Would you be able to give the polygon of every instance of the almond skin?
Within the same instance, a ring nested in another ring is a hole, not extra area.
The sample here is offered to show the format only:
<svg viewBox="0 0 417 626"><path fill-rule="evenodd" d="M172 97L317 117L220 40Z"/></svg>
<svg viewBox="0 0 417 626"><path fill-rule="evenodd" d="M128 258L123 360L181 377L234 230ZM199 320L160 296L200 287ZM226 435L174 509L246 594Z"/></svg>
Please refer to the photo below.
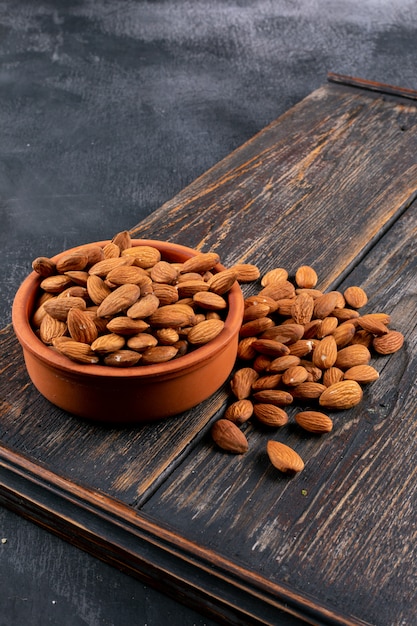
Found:
<svg viewBox="0 0 417 626"><path fill-rule="evenodd" d="M243 432L230 420L222 418L216 421L212 426L211 433L213 440L221 449L234 454L244 454L248 449L248 442Z"/></svg>
<svg viewBox="0 0 417 626"><path fill-rule="evenodd" d="M251 418L253 414L253 406L252 402L248 399L241 399L243 400L238 400L229 405L225 413L225 419L227 419L238 425L242 424Z"/></svg>
<svg viewBox="0 0 417 626"><path fill-rule="evenodd" d="M363 396L363 391L359 384L353 380L343 380L326 388L319 398L319 404L326 408L336 410L344 410L349 409L359 404Z"/></svg>
<svg viewBox="0 0 417 626"><path fill-rule="evenodd" d="M344 374L344 380L355 380L359 383L368 383L373 382L379 378L379 373L375 368L370 365L359 365L349 368Z"/></svg>
<svg viewBox="0 0 417 626"><path fill-rule="evenodd" d="M97 313L97 317L108 317L113 316L129 308L136 302L140 295L140 289L137 285L131 284L124 284L113 291L102 301L98 308Z"/></svg>
<svg viewBox="0 0 417 626"><path fill-rule="evenodd" d="M272 404L266 403L260 403L253 406L254 414L260 423L266 426L275 428L280 427L288 423L289 419L287 414L284 409L278 406Z"/></svg>
<svg viewBox="0 0 417 626"><path fill-rule="evenodd" d="M280 471L286 474L293 474L302 471L304 468L304 463L302 459L294 449L280 442L271 440L267 444L267 454L273 466Z"/></svg>
<svg viewBox="0 0 417 626"><path fill-rule="evenodd" d="M321 369L327 369L333 366L336 362L338 353L336 341L332 335L328 335L323 338L315 347L313 352L312 359L313 364Z"/></svg>
<svg viewBox="0 0 417 626"><path fill-rule="evenodd" d="M220 334L224 327L224 322L221 320L215 319L211 319L202 321L191 328L187 335L188 342L194 345L202 345L207 343L212 340Z"/></svg>
<svg viewBox="0 0 417 626"><path fill-rule="evenodd" d="M383 336L377 337L373 340L373 347L376 352L383 355L391 354L399 350L403 346L404 340L404 336L400 331L391 330Z"/></svg>
<svg viewBox="0 0 417 626"><path fill-rule="evenodd" d="M318 278L317 274L313 268L307 265L304 265L299 267L296 271L295 276L295 280L298 287L302 288L306 288L310 289L315 287L318 281Z"/></svg>
<svg viewBox="0 0 417 626"><path fill-rule="evenodd" d="M238 399L244 399L249 397L251 393L252 389L252 385L255 380L260 376L253 368L246 367L248 368L242 368L236 371L233 376L230 383L232 392L236 397Z"/></svg>
<svg viewBox="0 0 417 626"><path fill-rule="evenodd" d="M355 286L351 286L346 289L343 294L347 304L355 309L361 308L367 304L368 300L367 294L361 287Z"/></svg>
<svg viewBox="0 0 417 626"><path fill-rule="evenodd" d="M345 370L351 367L358 365L364 365L369 363L371 356L370 351L365 346L358 344L347 346L339 351L334 365L340 369Z"/></svg>
<svg viewBox="0 0 417 626"><path fill-rule="evenodd" d="M324 413L317 411L304 411L296 414L294 418L296 422L300 427L309 432L318 434L327 433L331 431L333 427L333 423L330 417Z"/></svg>
<svg viewBox="0 0 417 626"><path fill-rule="evenodd" d="M70 335L75 341L90 344L97 339L98 331L96 326L90 316L86 312L73 307L68 313L67 320L68 330Z"/></svg>
<svg viewBox="0 0 417 626"><path fill-rule="evenodd" d="M270 389L266 389L262 390L253 392L253 399L258 402L263 403L267 403L272 404L278 406L287 406L293 402L293 396L288 392L284 390Z"/></svg>

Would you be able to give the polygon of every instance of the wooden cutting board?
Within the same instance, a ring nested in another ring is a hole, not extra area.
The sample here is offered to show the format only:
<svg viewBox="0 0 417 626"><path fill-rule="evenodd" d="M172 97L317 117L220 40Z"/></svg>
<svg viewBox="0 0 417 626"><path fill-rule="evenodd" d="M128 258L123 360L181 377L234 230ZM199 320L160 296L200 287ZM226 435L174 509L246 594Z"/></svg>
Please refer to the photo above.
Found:
<svg viewBox="0 0 417 626"><path fill-rule="evenodd" d="M26 375L21 351L10 325L0 331L0 502L78 546L226 624L417 624L415 597L416 563L417 422L416 417L416 273L417 113L415 92L332 75L330 80L132 229L131 236L171 240L203 251L216 250L225 266L238 262L256 263L263 273L276 266L286 267L292 275L300 264L310 264L318 271L321 289L342 289L351 284L363 285L369 296L369 311L383 310L391 315L391 324L407 337L402 351L376 361L381 378L365 390L364 401L356 408L336 416L334 432L321 438L303 437L290 426L280 434L280 439L298 449L307 464L304 471L292 479L279 477L266 460L265 443L272 435L248 425L249 453L232 457L215 450L209 435L210 425L223 413L230 395L227 384L207 401L183 415L156 424L121 429L95 426L58 410L39 395Z"/></svg>

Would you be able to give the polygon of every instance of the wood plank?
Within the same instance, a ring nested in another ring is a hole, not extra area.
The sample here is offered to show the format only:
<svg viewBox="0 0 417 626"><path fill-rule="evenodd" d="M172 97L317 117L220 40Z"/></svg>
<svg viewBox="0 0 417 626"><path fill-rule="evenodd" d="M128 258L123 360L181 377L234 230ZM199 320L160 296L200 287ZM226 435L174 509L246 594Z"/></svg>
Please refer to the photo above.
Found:
<svg viewBox="0 0 417 626"><path fill-rule="evenodd" d="M333 414L335 425L333 433L319 438L301 434L293 423L277 431L263 431L252 424L246 428L250 448L248 454L236 457L218 451L209 438L192 453L143 508L155 519L169 519L172 527L206 547L239 562L247 563L247 568L300 592L323 598L337 612L358 616L372 624L416 624L415 585L417 578L416 518L417 472L414 460L417 454L417 405L416 401L417 339L415 278L417 263L414 251L417 234L417 206L415 202L339 287L361 284L371 298L364 312L381 311L391 313L391 326L406 334L406 347L395 355L374 357L373 363L380 373L380 379L366 388L363 403L351 410ZM266 441L272 437L295 448L306 462L306 469L293 479L283 478L270 466L265 453ZM292 407L288 414L293 415L297 409Z"/></svg>
<svg viewBox="0 0 417 626"><path fill-rule="evenodd" d="M204 250L216 249L227 266L239 261L255 262L264 271L281 264L293 272L300 263L313 264L319 273L322 287L327 287L346 273L390 224L409 204L417 193L417 133L413 132L417 122L417 110L414 106L334 85L325 85L211 170L131 231L133 235L169 239ZM122 430L93 427L58 410L38 395L29 384L12 330L5 329L2 339L5 374L1 378L2 416L0 435L6 444L43 461L56 471L102 490L131 504L139 503L186 454L189 446L204 435L212 418L225 402L224 388L193 411L162 424ZM9 385L8 374L12 371L13 386Z"/></svg>
<svg viewBox="0 0 417 626"><path fill-rule="evenodd" d="M233 554L222 556L217 537L201 531L194 543L191 538L198 528L173 514L172 523L183 525L184 537L174 531L161 553L155 546L165 524L171 522L169 513L158 509L152 531L137 547L134 528L149 519L138 510L155 492L177 468L182 476L182 462L189 459L208 458L202 476L190 474L187 493L211 471L221 474L222 463L216 469L205 443L209 425L227 401L225 389L183 416L156 425L118 430L93 426L53 408L30 386L11 326L0 334L2 362L0 369L0 460L2 467L0 494L3 503L111 562L158 584L159 578L176 594L183 567L197 550L200 561L184 579L184 600L210 609L210 602L228 620L231 613L248 624L255 614L261 621L261 606L302 616L311 623L360 623L337 597L332 586L313 601L307 588L293 596L293 575L317 574L316 561L301 571L296 560L295 546L309 547L314 524L296 528L296 537L290 538L289 514L279 511L289 543L270 558L292 558L294 569L287 575L284 562L274 580L252 571L250 558L236 566L247 547L237 545L240 535L233 536ZM263 272L277 265L285 265L292 273L300 263L312 263L321 277L321 287L334 286L348 274L374 245L411 204L417 193L417 141L415 104L336 85L328 85L316 91L132 230L132 235L172 240L204 250L216 249L227 266L239 260L257 263ZM316 469L316 499L328 494L323 486L333 470L332 441L329 437L328 452ZM276 482L265 469L265 458L238 489L256 492L257 483L267 481L268 489L275 489ZM240 517L250 528L255 518L252 510L228 511L231 488L227 487L220 512ZM352 438L353 425L348 424L343 438L357 459L364 455L363 440ZM326 528L334 524L332 499L318 511L313 498L309 508L324 522L331 516ZM346 460L340 467L346 471L345 487L350 488L359 478ZM234 594L248 596L249 605L225 610ZM208 589L213 558L217 566L212 601ZM371 413L364 433L377 437L381 429L372 426ZM299 494L293 505L296 514L305 508L306 499ZM193 580L200 568L208 573L197 590ZM263 553L261 537L253 537L254 552ZM198 515L210 515L203 497ZM270 504L264 503L259 510L264 517ZM340 498L341 487L336 483L334 499ZM222 528L228 538L237 529ZM213 540L213 552L205 544ZM219 483L212 483L215 496ZM175 498L168 504L175 511ZM268 526L263 540L268 544ZM145 559L141 550L151 550ZM290 484L283 490L288 498ZM351 547L347 538L341 545Z"/></svg>

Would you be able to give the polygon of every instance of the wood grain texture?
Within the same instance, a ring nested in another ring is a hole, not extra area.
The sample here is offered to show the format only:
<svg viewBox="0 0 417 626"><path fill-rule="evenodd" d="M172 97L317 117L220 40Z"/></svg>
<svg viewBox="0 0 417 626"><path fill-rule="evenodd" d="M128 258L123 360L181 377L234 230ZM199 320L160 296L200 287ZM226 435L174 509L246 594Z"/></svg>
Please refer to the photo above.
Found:
<svg viewBox="0 0 417 626"><path fill-rule="evenodd" d="M238 261L257 263L263 272L280 264L292 273L301 264L313 264L320 277L321 288L357 281L369 289L372 307L385 304L407 336L407 350L383 360L383 381L368 389L362 409L338 417L335 431L323 441L301 436L293 426L285 431L289 442L298 447L309 461L305 471L293 481L279 479L269 465L264 451L265 433L248 426L251 447L247 456L228 458L215 451L207 435L210 424L224 410L227 399L226 386L191 412L158 424L118 430L90 425L55 408L37 394L27 378L19 347L10 326L1 331L0 426L2 477L0 488L2 502L95 554L157 585L159 579L175 594L181 586L185 602L216 612L231 623L274 623L273 612L283 610L317 624L381 623L380 616L406 621L415 617L411 588L413 582L415 469L403 461L415 455L415 295L414 286L415 199L417 192L417 109L411 103L330 84L315 92L130 231L134 236L167 239L200 249L218 251L225 266ZM152 518L152 531L136 546L136 531ZM199 552L198 563L185 575L182 567ZM154 548L169 527L170 538L161 550ZM248 604L240 611L236 598L249 593ZM199 590L193 581L200 569L203 577ZM208 573L214 564L217 568L212 587ZM263 621L262 607L269 612Z"/></svg>
<svg viewBox="0 0 417 626"><path fill-rule="evenodd" d="M255 571L269 574L270 580L284 582L300 592L325 597L328 603L344 614L349 611L373 624L411 624L417 621L415 602L415 582L417 578L416 528L417 474L415 463L417 452L417 421L416 398L417 340L415 279L417 266L414 250L417 233L417 207L415 202L339 287L362 285L370 296L365 312L382 311L391 314L391 326L406 334L406 347L394 355L374 358L373 363L380 373L380 379L366 388L363 402L354 409L332 414L335 426L333 433L319 438L301 434L293 422L279 430L263 431L252 425L245 429L249 442L249 453L236 457L219 452L208 437L145 506L144 510L154 517L168 519L173 527L209 548L246 564ZM306 469L294 479L282 478L268 462L265 449L270 437L293 446L306 462ZM295 406L288 411L291 416L297 411Z"/></svg>
<svg viewBox="0 0 417 626"><path fill-rule="evenodd" d="M154 489L164 477L166 471L172 471L173 464L180 462L188 447L204 436L208 421L224 404L227 395L225 386L205 402L201 403L196 411L189 411L179 416L153 424L120 428L95 425L64 412L53 405L40 395L31 383L25 368L20 347L10 324L0 332L1 351L0 356L0 415L0 440L6 445L42 462L52 470L77 482L102 491L134 506L145 492Z"/></svg>
<svg viewBox="0 0 417 626"><path fill-rule="evenodd" d="M383 95L375 96L359 90L348 90L337 85L328 85L317 90L155 212L132 231L135 236L169 239L203 250L215 249L226 266L238 261L257 263L263 272L277 265L285 265L292 274L300 263L315 264L322 278L322 286L329 285L349 269L388 225L392 219L412 201L417 191L417 110L414 104L388 101Z"/></svg>

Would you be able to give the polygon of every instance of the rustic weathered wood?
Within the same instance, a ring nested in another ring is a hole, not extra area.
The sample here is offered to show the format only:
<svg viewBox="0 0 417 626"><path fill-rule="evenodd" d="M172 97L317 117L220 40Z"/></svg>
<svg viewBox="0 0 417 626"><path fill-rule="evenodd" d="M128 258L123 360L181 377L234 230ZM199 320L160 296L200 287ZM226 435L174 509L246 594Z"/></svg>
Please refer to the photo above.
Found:
<svg viewBox="0 0 417 626"><path fill-rule="evenodd" d="M247 564L251 570L268 574L271 581L284 582L300 592L317 597L324 593L329 605L344 614L350 612L374 624L410 624L416 622L415 587L417 576L416 530L417 472L414 461L417 454L417 410L416 406L417 332L415 317L417 298L415 287L417 261L413 252L417 233L417 207L415 203L341 285L341 289L353 284L363 285L370 297L365 312L382 311L391 314L391 326L405 333L407 340L406 347L395 355L374 357L373 363L380 373L379 380L366 387L363 402L354 409L332 414L335 426L331 434L320 437L302 434L293 422L281 429L261 429L252 424L245 429L249 442L249 452L242 456L227 455L216 449L210 440L194 449L192 453L142 509L154 517L169 519L172 527L210 549ZM306 462L306 469L293 479L282 478L269 463L266 454L266 441L276 439L294 447ZM291 416L304 405L297 404L288 411Z"/></svg>
<svg viewBox="0 0 417 626"><path fill-rule="evenodd" d="M381 623L387 614L393 622L412 623L415 616L411 593L414 551L410 528L414 522L415 472L402 459L415 452L415 387L414 299L411 278L415 269L412 247L415 239L412 204L417 192L417 108L408 102L338 85L327 85L314 93L179 194L131 231L134 236L168 239L204 250L217 249L225 265L240 261L257 263L263 272L279 264L294 272L298 264L312 263L319 274L321 288L355 280L370 289L372 307L389 304L408 339L407 350L384 361L383 380L370 389L360 413L350 413L345 423L322 442L288 429L288 441L302 447L309 461L306 470L294 481L280 481L268 466L263 449L266 435L250 427L251 450L246 457L223 457L213 450L207 430L227 401L226 386L202 405L184 415L155 425L121 429L92 426L53 407L34 390L26 375L19 347L10 326L1 332L0 425L1 501L78 545L166 590L230 623L275 623L282 611L315 624Z"/></svg>

